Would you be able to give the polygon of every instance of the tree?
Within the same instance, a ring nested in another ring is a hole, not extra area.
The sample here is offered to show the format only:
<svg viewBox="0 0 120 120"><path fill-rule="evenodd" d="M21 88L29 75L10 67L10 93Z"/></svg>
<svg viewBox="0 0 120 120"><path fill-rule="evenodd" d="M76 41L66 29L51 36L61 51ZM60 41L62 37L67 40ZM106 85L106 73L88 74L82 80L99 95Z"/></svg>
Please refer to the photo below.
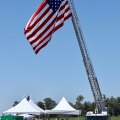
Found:
<svg viewBox="0 0 120 120"><path fill-rule="evenodd" d="M85 115L89 110L90 112L90 108L91 104L92 103L88 102L85 101L83 105L83 109L82 114Z"/></svg>
<svg viewBox="0 0 120 120"><path fill-rule="evenodd" d="M56 106L56 102L50 98L45 98L44 101L45 109L49 109L47 110L54 108Z"/></svg>
<svg viewBox="0 0 120 120"><path fill-rule="evenodd" d="M80 96L77 96L76 100L76 104L75 105L76 109L81 110L83 109L82 100L83 102L84 98L82 95L78 95Z"/></svg>
<svg viewBox="0 0 120 120"><path fill-rule="evenodd" d="M75 105L73 103L69 102L70 105L74 108L75 108Z"/></svg>
<svg viewBox="0 0 120 120"><path fill-rule="evenodd" d="M116 116L120 115L120 97L115 98L112 96L109 98L108 98L105 100L107 108L108 108L108 112L112 117L113 115Z"/></svg>
<svg viewBox="0 0 120 120"><path fill-rule="evenodd" d="M45 110L45 107L44 102L40 101L38 101L37 104L38 106L44 110Z"/></svg>
<svg viewBox="0 0 120 120"><path fill-rule="evenodd" d="M96 105L95 101L94 103L93 101L90 106L90 111L95 111Z"/></svg>

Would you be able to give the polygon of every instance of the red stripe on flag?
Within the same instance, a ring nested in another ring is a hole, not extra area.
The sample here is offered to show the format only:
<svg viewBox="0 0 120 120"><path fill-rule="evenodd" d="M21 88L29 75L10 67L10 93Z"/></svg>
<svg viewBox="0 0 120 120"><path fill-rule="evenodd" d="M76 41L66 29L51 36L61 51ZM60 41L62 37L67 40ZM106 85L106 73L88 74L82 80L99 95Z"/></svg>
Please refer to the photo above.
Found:
<svg viewBox="0 0 120 120"><path fill-rule="evenodd" d="M54 14L52 12L43 23L30 35L26 38L29 39L35 35L43 26L47 23Z"/></svg>
<svg viewBox="0 0 120 120"><path fill-rule="evenodd" d="M37 38L30 42L30 44L33 44L34 43L42 37L49 29L53 24L55 22L55 18L46 28L45 30L44 28L44 31L40 33L37 37Z"/></svg>
<svg viewBox="0 0 120 120"><path fill-rule="evenodd" d="M32 16L26 26L24 30L24 35L25 33L26 37L32 46L34 51L35 51L36 54L45 46L47 45L51 38L53 33L54 32L63 26L65 20L66 20L70 17L72 16L72 12L71 14L70 9L68 5L68 1L67 0L63 0L62 4L60 5L58 10L54 13L55 12L51 12L53 11L50 7L52 6L50 5L46 2L50 0L43 0L42 4L41 4ZM59 1L57 0L56 0L57 2Z"/></svg>
<svg viewBox="0 0 120 120"><path fill-rule="evenodd" d="M35 51L36 54L44 47L48 44L50 40L44 44L38 49Z"/></svg>
<svg viewBox="0 0 120 120"><path fill-rule="evenodd" d="M29 22L28 26L29 28L31 23L39 13L41 10L42 12L42 8L43 10L47 4L46 2L42 2L42 3L35 12Z"/></svg>
<svg viewBox="0 0 120 120"><path fill-rule="evenodd" d="M33 46L34 51L36 48L37 47L42 43L50 36L52 35L53 31L52 29L47 35L46 37L45 37L40 41L39 42L34 48Z"/></svg>
<svg viewBox="0 0 120 120"><path fill-rule="evenodd" d="M50 8L49 8L36 20L32 25L28 25L30 26L26 28L28 29L26 29L24 34L26 34L27 33L37 25L37 23L39 23L44 16L50 11Z"/></svg>

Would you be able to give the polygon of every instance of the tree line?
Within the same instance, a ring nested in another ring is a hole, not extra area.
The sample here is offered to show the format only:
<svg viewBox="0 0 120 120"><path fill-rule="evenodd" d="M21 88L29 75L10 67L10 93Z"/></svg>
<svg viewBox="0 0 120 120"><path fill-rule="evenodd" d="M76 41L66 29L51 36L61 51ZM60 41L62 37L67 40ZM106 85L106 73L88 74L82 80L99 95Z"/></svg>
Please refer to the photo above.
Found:
<svg viewBox="0 0 120 120"><path fill-rule="evenodd" d="M84 97L81 95L80 95L76 97L76 99L75 103L69 102L69 104L73 107L78 110L82 110L82 116L85 116L88 111L93 111L94 113L96 105L95 102L85 101L84 102ZM105 103L105 107L107 108L108 114L110 114L112 116L116 116L120 115L120 97L116 97L115 99L112 95L110 98L107 98L104 94L103 96ZM46 98L42 101L38 101L36 104L41 108L44 110L49 110L54 108L58 103L56 101L49 97ZM17 105L19 102L20 101L14 101L13 106ZM29 95L27 98L28 102L30 98L30 97Z"/></svg>

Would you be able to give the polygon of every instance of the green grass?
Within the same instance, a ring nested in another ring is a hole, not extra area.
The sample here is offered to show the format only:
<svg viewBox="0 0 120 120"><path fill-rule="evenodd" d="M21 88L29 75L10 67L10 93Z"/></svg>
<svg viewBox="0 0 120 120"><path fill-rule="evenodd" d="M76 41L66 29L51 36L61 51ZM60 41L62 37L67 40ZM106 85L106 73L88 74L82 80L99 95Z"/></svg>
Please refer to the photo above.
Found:
<svg viewBox="0 0 120 120"><path fill-rule="evenodd" d="M112 119L110 120L120 120L120 116L114 116L110 118Z"/></svg>
<svg viewBox="0 0 120 120"><path fill-rule="evenodd" d="M120 116L114 116L110 118L112 119L110 120L120 120ZM79 117L69 117L68 120L78 120L78 118ZM59 120L63 120L62 119L66 120L66 118L62 117L60 117ZM85 117L80 117L80 119L79 120L85 120ZM57 120L54 118L50 118L50 120Z"/></svg>

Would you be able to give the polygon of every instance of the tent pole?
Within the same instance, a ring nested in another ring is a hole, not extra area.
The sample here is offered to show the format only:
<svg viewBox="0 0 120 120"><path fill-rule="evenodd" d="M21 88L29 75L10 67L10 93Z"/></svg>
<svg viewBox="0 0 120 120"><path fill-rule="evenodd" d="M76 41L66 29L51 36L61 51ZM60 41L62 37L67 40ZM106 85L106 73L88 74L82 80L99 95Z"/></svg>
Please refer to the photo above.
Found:
<svg viewBox="0 0 120 120"><path fill-rule="evenodd" d="M39 115L39 120L40 120L40 113Z"/></svg>

